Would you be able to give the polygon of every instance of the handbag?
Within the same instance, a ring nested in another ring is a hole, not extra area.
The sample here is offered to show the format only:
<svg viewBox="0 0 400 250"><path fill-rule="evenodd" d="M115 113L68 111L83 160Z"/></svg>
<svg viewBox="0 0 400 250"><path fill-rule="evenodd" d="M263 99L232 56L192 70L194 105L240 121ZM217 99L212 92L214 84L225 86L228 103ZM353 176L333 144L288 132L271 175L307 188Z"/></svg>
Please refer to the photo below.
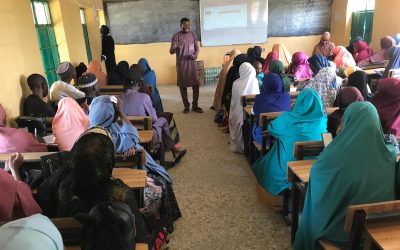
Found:
<svg viewBox="0 0 400 250"><path fill-rule="evenodd" d="M27 127L29 133L40 136L42 137L46 135L47 131L46 120L46 118L42 116L20 116L15 119L15 120L19 128L23 128Z"/></svg>

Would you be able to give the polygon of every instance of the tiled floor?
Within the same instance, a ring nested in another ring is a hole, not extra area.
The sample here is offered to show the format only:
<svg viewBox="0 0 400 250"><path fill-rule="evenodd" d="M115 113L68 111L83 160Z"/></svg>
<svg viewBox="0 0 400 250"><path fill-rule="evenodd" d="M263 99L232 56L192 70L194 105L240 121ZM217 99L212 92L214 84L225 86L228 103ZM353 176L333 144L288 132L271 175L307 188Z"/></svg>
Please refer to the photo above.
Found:
<svg viewBox="0 0 400 250"><path fill-rule="evenodd" d="M215 112L209 109L213 99L214 87L204 87L200 89L200 105L206 113L202 114L192 113L182 114L183 107L181 101L178 88L174 86L160 86L159 90L163 100L163 104L166 111L174 112L174 114L184 147L188 149L188 152L179 165L169 171L174 181L174 188L183 216L176 224L176 228L170 246L170 250L192 249L290 249L290 234L289 227L286 227L279 215L271 211L257 200L255 185L256 181L244 156L230 152L228 146L228 135L221 132L213 121Z"/></svg>

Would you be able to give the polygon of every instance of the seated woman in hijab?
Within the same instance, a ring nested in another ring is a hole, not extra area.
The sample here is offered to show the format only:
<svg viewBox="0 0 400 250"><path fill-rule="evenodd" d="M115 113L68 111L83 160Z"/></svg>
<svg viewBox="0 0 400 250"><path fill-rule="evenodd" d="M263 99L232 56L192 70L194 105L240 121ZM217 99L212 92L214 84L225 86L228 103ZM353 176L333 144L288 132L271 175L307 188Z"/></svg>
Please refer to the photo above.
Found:
<svg viewBox="0 0 400 250"><path fill-rule="evenodd" d="M287 48L284 44L278 43L280 44L274 44L272 48L272 52L276 52L278 55L278 59L284 64L285 68L285 72L287 71L290 64L292 60L292 56Z"/></svg>
<svg viewBox="0 0 400 250"><path fill-rule="evenodd" d="M0 103L0 153L12 153L19 152L17 153L34 152L48 152L46 145L40 143L35 139L33 135L29 133L22 129L18 129L14 128L6 127L6 113L4 109Z"/></svg>
<svg viewBox="0 0 400 250"><path fill-rule="evenodd" d="M375 53L371 56L359 62L358 61L358 65L365 65L373 63L378 63L383 62L390 59L388 58L387 52L391 47L395 46L395 41L392 37L388 36L386 36L382 38L381 37L380 42L381 50Z"/></svg>
<svg viewBox="0 0 400 250"><path fill-rule="evenodd" d="M328 67L321 69L318 73L304 88L314 88L320 97L324 108L331 107L333 107L336 97L338 90L341 87L337 85L336 77L336 73L334 69L335 68Z"/></svg>
<svg viewBox="0 0 400 250"><path fill-rule="evenodd" d="M331 36L329 32L324 32L321 36L320 42L315 46L312 54L313 56L316 55L320 55L330 59L333 59L334 55L333 53L333 49L336 47L335 44L330 41Z"/></svg>
<svg viewBox="0 0 400 250"><path fill-rule="evenodd" d="M336 132L340 124L341 124L343 115L346 109L351 103L360 101L364 101L364 99L360 92L357 88L353 87L343 87L345 88L341 88L337 97L337 101L339 109L335 111L331 114L328 117L328 124L327 128L329 133L331 133L334 138L336 136Z"/></svg>
<svg viewBox="0 0 400 250"><path fill-rule="evenodd" d="M136 150L142 150L146 156L146 164L142 168L148 171L148 176L162 183L163 191L163 201L161 210L161 214L165 214L165 226L171 233L173 229L173 222L180 218L181 214L172 188L172 181L168 173L162 166L158 165L148 153L144 151L142 146L139 143L139 136L137 130L130 122L123 111L123 104L121 100L117 100L115 97L104 95L95 98L91 104L89 117L90 121L90 127L100 126L106 128L111 133L113 142L117 153L124 154L122 153L134 154ZM122 128L117 123L118 117L120 117L122 122Z"/></svg>
<svg viewBox="0 0 400 250"><path fill-rule="evenodd" d="M400 47L396 46L394 46L388 50L387 53L389 59L389 63L385 69L385 70L382 75L382 78L386 78L389 77L389 71L392 70L396 69L400 69Z"/></svg>
<svg viewBox="0 0 400 250"><path fill-rule="evenodd" d="M254 140L259 144L263 143L262 142L262 129L259 125L259 117L261 113L272 112L290 111L290 97L289 93L283 91L283 83L279 75L275 73L268 73L263 80L263 86L264 90L259 94L255 98L253 110L255 117L255 123L252 130Z"/></svg>
<svg viewBox="0 0 400 250"><path fill-rule="evenodd" d="M392 134L396 136L396 137L400 137L400 79L394 78L385 78L378 81L377 91L375 95L371 101L376 108L378 112L384 133L388 134Z"/></svg>
<svg viewBox="0 0 400 250"><path fill-rule="evenodd" d="M352 55L345 47L341 46L338 46L334 48L333 52L335 56L334 63L336 64L337 68L345 68L353 66L356 66L356 63Z"/></svg>
<svg viewBox="0 0 400 250"><path fill-rule="evenodd" d="M321 248L317 240L324 240L344 250L349 240L349 234L344 231L344 224L347 212L347 207L351 205L363 204L395 200L396 155L394 146L385 140L377 111L371 103L365 102L355 102L346 109L344 116L343 129L318 157L311 170L301 221L295 237L294 249L303 249L312 250Z"/></svg>
<svg viewBox="0 0 400 250"><path fill-rule="evenodd" d="M0 228L0 249L5 250L27 249L34 250L64 250L63 240L61 234L51 220L45 216L38 214L36 214L29 217L13 221L3 225Z"/></svg>
<svg viewBox="0 0 400 250"><path fill-rule="evenodd" d="M315 90L311 89L304 89L298 96L294 107L292 111L284 112L276 119L269 123L268 129L268 133L274 137L276 141L268 153L264 156L260 158L254 163L252 167L258 182L272 200L276 200L278 195L287 189L291 187L291 183L287 182L287 162L294 160L293 153L294 143L298 141L304 141L321 140L321 133L326 132L327 118L320 98ZM271 207L276 210L279 210L279 205L272 202Z"/></svg>
<svg viewBox="0 0 400 250"><path fill-rule="evenodd" d="M256 72L253 66L249 63L243 63L239 68L240 78L236 80L233 84L232 91L232 96L229 115L229 123L230 143L230 147L231 151L239 153L243 153L244 147L243 137L242 133L243 117L243 108L240 102L241 95L249 95L260 94L259 89L258 82L256 78Z"/></svg>
<svg viewBox="0 0 400 250"><path fill-rule="evenodd" d="M103 87L107 85L107 75L101 70L101 66L100 62L96 60L92 60L89 64L86 72L94 74L99 83L98 85L101 87Z"/></svg>
<svg viewBox="0 0 400 250"><path fill-rule="evenodd" d="M162 103L160 95L157 87L157 83L156 76L154 70L151 69L148 62L146 58L141 58L138 62L138 64L142 65L144 69L144 73L143 75L144 83L149 87L151 87L153 105L156 111L160 113L164 112Z"/></svg>
<svg viewBox="0 0 400 250"><path fill-rule="evenodd" d="M288 70L288 74L292 76L296 79L307 79L312 78L312 72L309 66L308 61L308 57L305 53L301 52L297 52L293 54L291 63Z"/></svg>
<svg viewBox="0 0 400 250"><path fill-rule="evenodd" d="M353 43L354 52L353 57L357 64L362 61L372 56L373 55L373 51L369 46L364 40L358 40L354 42Z"/></svg>
<svg viewBox="0 0 400 250"><path fill-rule="evenodd" d="M237 56L236 56L233 61L233 66L229 69L227 74L223 93L221 98L221 102L225 108L225 112L223 121L220 126L227 127L228 125L229 117L229 113L232 95L232 88L234 81L238 79L240 77L239 74L239 68L244 62L248 62L248 59L246 54L241 54ZM229 128L226 128L225 132L229 133Z"/></svg>
<svg viewBox="0 0 400 250"><path fill-rule="evenodd" d="M272 52L269 52L263 64L263 66L262 71L263 71L265 75L269 73L269 70L270 66L269 66L272 61L277 60L279 59L278 54L278 53L274 51L270 51Z"/></svg>
<svg viewBox="0 0 400 250"><path fill-rule="evenodd" d="M219 112L223 109L221 101L227 77L228 72L233 65L233 62L237 55L241 54L241 51L237 49L234 49L230 52L228 61L224 64L219 75L219 79L214 96L213 107L217 112Z"/></svg>
<svg viewBox="0 0 400 250"><path fill-rule="evenodd" d="M124 85L125 93L121 97L123 104L123 110L126 115L131 116L151 116L153 125L153 145L158 149L158 153L161 165L168 167L164 164L168 163L170 168L174 165L165 161L165 151L171 151L175 160L174 163L178 163L185 154L186 150L181 151L176 148L169 129L168 121L162 117L157 117L156 111L153 105L151 98L146 94L138 92L139 87L142 83L142 79L138 72L131 70L130 71L127 76L127 80Z"/></svg>
<svg viewBox="0 0 400 250"><path fill-rule="evenodd" d="M283 84L283 88L284 92L290 92L291 79L290 81L290 79L284 71L285 71L284 66L282 62L278 60L273 60L269 65L269 72L271 73L275 73L279 75L281 79Z"/></svg>
<svg viewBox="0 0 400 250"><path fill-rule="evenodd" d="M1 199L0 206L0 221L5 222L10 221L40 213L43 211L41 209L34 199L32 195L32 190L27 184L23 182L19 173L21 166L23 162L23 154L16 153L11 155L10 159L6 160L4 170L0 168L0 195Z"/></svg>
<svg viewBox="0 0 400 250"><path fill-rule="evenodd" d="M370 101L373 95L370 92L368 82L368 76L365 72L361 70L358 70L353 73L349 75L347 85L348 86L356 87L359 90L365 101Z"/></svg>
<svg viewBox="0 0 400 250"><path fill-rule="evenodd" d="M81 134L89 128L90 122L88 117L81 108L76 101L68 97L64 97L59 103L57 112L53 120L52 127L54 138L54 143L58 144L60 151L70 151L74 144Z"/></svg>
<svg viewBox="0 0 400 250"><path fill-rule="evenodd" d="M262 52L262 48L259 46L254 46L254 47L250 49L247 55L248 58L250 63L252 63L256 61L260 62L262 64L264 63L265 59L261 57Z"/></svg>
<svg viewBox="0 0 400 250"><path fill-rule="evenodd" d="M320 54L316 54L309 58L308 61L310 68L312 71L314 76L322 69L327 67L331 67L331 65L328 59L324 56Z"/></svg>
<svg viewBox="0 0 400 250"><path fill-rule="evenodd" d="M44 214L50 217L72 217L78 214L87 213L96 205L104 201L110 201L123 202L129 205L135 217L136 235L136 242L145 243L145 237L146 231L143 220L138 208L134 190L130 188L119 179L112 178L112 172L115 162L115 152L113 142L109 133L104 128L95 128L87 131L79 137L72 149L69 156L70 160L69 164L57 169L54 173L41 184L38 189L38 201L40 205L44 210Z"/></svg>

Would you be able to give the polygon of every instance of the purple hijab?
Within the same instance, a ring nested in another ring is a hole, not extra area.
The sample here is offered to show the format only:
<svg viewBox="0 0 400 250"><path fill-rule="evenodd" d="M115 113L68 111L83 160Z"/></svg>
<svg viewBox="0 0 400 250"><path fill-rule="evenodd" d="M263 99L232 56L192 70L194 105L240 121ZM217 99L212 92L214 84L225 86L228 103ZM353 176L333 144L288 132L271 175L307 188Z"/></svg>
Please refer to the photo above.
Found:
<svg viewBox="0 0 400 250"><path fill-rule="evenodd" d="M305 53L301 52L297 52L293 54L292 59L291 65L289 67L289 73L291 74L297 79L312 78L312 72L309 66L308 60L308 56Z"/></svg>
<svg viewBox="0 0 400 250"><path fill-rule="evenodd" d="M253 109L256 118L258 119L261 112L262 113L269 112L273 112L290 111L290 96L288 92L283 92L283 83L279 75L275 73L268 73L263 80L263 90L262 94L258 94L255 98Z"/></svg>
<svg viewBox="0 0 400 250"><path fill-rule="evenodd" d="M387 78L391 69L399 69L400 67L400 47L394 46L387 51L387 53L390 59L388 64L382 76L382 78Z"/></svg>

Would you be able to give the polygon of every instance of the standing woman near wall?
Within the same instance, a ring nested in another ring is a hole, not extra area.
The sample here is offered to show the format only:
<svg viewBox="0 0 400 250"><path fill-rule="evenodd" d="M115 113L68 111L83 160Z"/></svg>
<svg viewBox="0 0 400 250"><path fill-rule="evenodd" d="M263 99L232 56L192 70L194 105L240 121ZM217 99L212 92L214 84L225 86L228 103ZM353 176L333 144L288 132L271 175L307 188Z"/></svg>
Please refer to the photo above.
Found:
<svg viewBox="0 0 400 250"><path fill-rule="evenodd" d="M116 71L115 47L114 41L110 34L110 29L106 25L102 25L100 29L101 34L102 38L102 51L101 60L104 60L105 62L107 74L108 75L112 74L112 72Z"/></svg>

